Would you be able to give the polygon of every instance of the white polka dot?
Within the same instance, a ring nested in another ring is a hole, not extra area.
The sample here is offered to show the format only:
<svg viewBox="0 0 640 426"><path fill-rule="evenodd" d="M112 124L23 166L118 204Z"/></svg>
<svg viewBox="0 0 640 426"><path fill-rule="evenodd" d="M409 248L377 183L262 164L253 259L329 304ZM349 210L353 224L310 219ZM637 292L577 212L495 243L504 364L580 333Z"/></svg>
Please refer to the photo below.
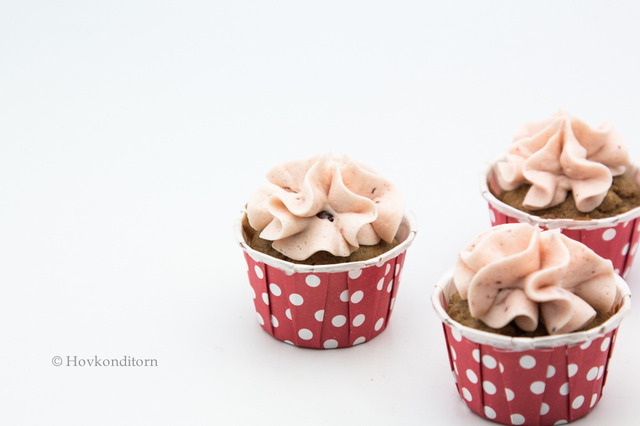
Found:
<svg viewBox="0 0 640 426"><path fill-rule="evenodd" d="M493 357L489 355L484 355L482 358L482 362L484 366L490 369L494 369L497 365L497 362L494 357Z"/></svg>
<svg viewBox="0 0 640 426"><path fill-rule="evenodd" d="M363 299L364 295L363 291L359 290L352 294L350 299L352 303L356 304L360 302Z"/></svg>
<svg viewBox="0 0 640 426"><path fill-rule="evenodd" d="M603 341L600 348L603 352L607 350L609 347L610 341L610 337L606 337Z"/></svg>
<svg viewBox="0 0 640 426"><path fill-rule="evenodd" d="M256 275L259 279L263 279L264 275L262 269L257 265L255 265L254 270Z"/></svg>
<svg viewBox="0 0 640 426"><path fill-rule="evenodd" d="M260 314L258 313L257 312L257 316L258 322L261 324L259 325L263 325L265 324L264 320Z"/></svg>
<svg viewBox="0 0 640 426"><path fill-rule="evenodd" d="M252 293L252 297L254 300L257 296L255 290L254 291L253 287L250 287Z"/></svg>
<svg viewBox="0 0 640 426"><path fill-rule="evenodd" d="M393 287L394 280L391 280L388 285L387 288L387 292L390 293L391 293L391 291Z"/></svg>
<svg viewBox="0 0 640 426"><path fill-rule="evenodd" d="M613 228L609 228L605 230L602 235L602 239L606 241L610 241L614 239L616 235L616 230Z"/></svg>
<svg viewBox="0 0 640 426"><path fill-rule="evenodd" d="M573 409L577 409L581 407L583 404L585 400L584 396L580 395L574 399L572 403L572 407Z"/></svg>
<svg viewBox="0 0 640 426"><path fill-rule="evenodd" d="M495 385L492 382L488 381L484 381L483 384L483 388L485 392L491 395L493 395L496 393L497 389Z"/></svg>
<svg viewBox="0 0 640 426"><path fill-rule="evenodd" d="M392 298L390 302L389 310L392 310L394 306L395 300L395 298Z"/></svg>
<svg viewBox="0 0 640 426"><path fill-rule="evenodd" d="M385 270L385 275L384 273L385 277L389 272L391 268L391 265L389 264L387 264Z"/></svg>
<svg viewBox="0 0 640 426"><path fill-rule="evenodd" d="M471 402L472 400L472 396L470 391L464 387L463 386L462 391L463 396L467 401Z"/></svg>
<svg viewBox="0 0 640 426"><path fill-rule="evenodd" d="M454 370L457 375L459 374L457 366L458 365L454 362L453 361Z"/></svg>
<svg viewBox="0 0 640 426"><path fill-rule="evenodd" d="M282 292L280 288L277 284L273 283L272 282L269 286L269 289L271 293L275 296L280 296Z"/></svg>
<svg viewBox="0 0 640 426"><path fill-rule="evenodd" d="M512 414L510 417L512 426L513 425L521 425L525 423L525 419L523 415L519 414Z"/></svg>
<svg viewBox="0 0 640 426"><path fill-rule="evenodd" d="M580 344L580 348L583 350L587 349L591 344L591 341L590 340L585 342L581 345Z"/></svg>
<svg viewBox="0 0 640 426"><path fill-rule="evenodd" d="M328 339L323 343L323 347L327 349L331 349L339 347L338 346L338 341L333 339Z"/></svg>
<svg viewBox="0 0 640 426"><path fill-rule="evenodd" d="M534 357L530 355L525 355L520 358L519 363L522 368L527 369L531 369L535 367L536 363L536 361Z"/></svg>
<svg viewBox="0 0 640 426"><path fill-rule="evenodd" d="M559 425L563 425L568 423L567 420L561 419L554 423L554 426Z"/></svg>
<svg viewBox="0 0 640 426"><path fill-rule="evenodd" d="M289 308L288 307L285 311L285 316L289 319L291 320L292 319L291 312Z"/></svg>
<svg viewBox="0 0 640 426"><path fill-rule="evenodd" d="M359 314L353 319L352 323L354 327L357 327L363 324L365 320L365 315L363 314Z"/></svg>
<svg viewBox="0 0 640 426"><path fill-rule="evenodd" d="M269 305L269 299L267 293L262 293L262 297L263 301L266 305Z"/></svg>
<svg viewBox="0 0 640 426"><path fill-rule="evenodd" d="M366 340L367 339L363 336L361 336L354 340L352 347L353 346L358 345L364 343Z"/></svg>
<svg viewBox="0 0 640 426"><path fill-rule="evenodd" d="M638 247L638 243L634 244L631 250L631 254L634 255L637 251Z"/></svg>
<svg viewBox="0 0 640 426"><path fill-rule="evenodd" d="M604 366L600 366L598 370L598 374L597 379L598 380L603 376L604 370Z"/></svg>
<svg viewBox="0 0 640 426"><path fill-rule="evenodd" d="M313 334L310 330L303 328L298 331L298 335L301 339L305 340L309 340L313 338Z"/></svg>
<svg viewBox="0 0 640 426"><path fill-rule="evenodd" d="M501 373L504 373L504 365L501 363L499 363L499 369Z"/></svg>
<svg viewBox="0 0 640 426"><path fill-rule="evenodd" d="M487 418L491 419L495 419L497 415L497 413L491 407L487 406L485 406L484 409L484 413Z"/></svg>
<svg viewBox="0 0 640 426"><path fill-rule="evenodd" d="M630 244L631 243L627 243L623 248L621 254L624 256L626 256L629 250Z"/></svg>
<svg viewBox="0 0 640 426"><path fill-rule="evenodd" d="M460 332L457 328L453 328L452 326L451 331L452 336L456 341L460 342L462 341L462 337Z"/></svg>
<svg viewBox="0 0 640 426"><path fill-rule="evenodd" d="M377 286L376 285L377 290L382 290L384 285L384 277L382 278L378 281Z"/></svg>
<svg viewBox="0 0 640 426"><path fill-rule="evenodd" d="M559 392L562 395L568 395L569 391L569 384L570 383L566 382L560 387Z"/></svg>
<svg viewBox="0 0 640 426"><path fill-rule="evenodd" d="M340 294L339 299L343 302L348 302L349 298L349 295L348 290L345 290Z"/></svg>
<svg viewBox="0 0 640 426"><path fill-rule="evenodd" d="M397 276L400 270L400 264L396 264L395 271L395 276Z"/></svg>
<svg viewBox="0 0 640 426"><path fill-rule="evenodd" d="M479 349L476 349L472 350L472 355L473 359L477 362L480 362L480 353Z"/></svg>
<svg viewBox="0 0 640 426"><path fill-rule="evenodd" d="M586 378L588 381L592 381L596 379L598 372L598 367L592 367L587 373Z"/></svg>
<svg viewBox="0 0 640 426"><path fill-rule="evenodd" d="M355 270L350 270L348 274L349 278L354 279L356 279L360 277L362 273L362 269L357 269Z"/></svg>
<svg viewBox="0 0 640 426"><path fill-rule="evenodd" d="M554 376L556 372L556 370L554 366L553 365L549 365L547 369L546 378L550 378Z"/></svg>
<svg viewBox="0 0 640 426"><path fill-rule="evenodd" d="M314 316L317 321L322 322L324 318L324 310L319 310L315 312Z"/></svg>
<svg viewBox="0 0 640 426"><path fill-rule="evenodd" d="M346 317L343 315L337 315L332 318L331 323L336 327L340 327L346 324Z"/></svg>
<svg viewBox="0 0 640 426"><path fill-rule="evenodd" d="M451 355L453 360L456 360L457 358L457 354L455 350L452 346L448 347L450 348Z"/></svg>
<svg viewBox="0 0 640 426"><path fill-rule="evenodd" d="M496 221L496 219L494 211L491 209L489 209L489 214L491 223L494 224Z"/></svg>
<svg viewBox="0 0 640 426"><path fill-rule="evenodd" d="M294 346L296 345L292 342L288 340L284 340L284 342L290 345Z"/></svg>
<svg viewBox="0 0 640 426"><path fill-rule="evenodd" d="M302 296L298 294L294 293L292 293L289 297L290 302L294 305L297 306L299 306L303 304L304 300Z"/></svg>
<svg viewBox="0 0 640 426"><path fill-rule="evenodd" d="M574 364L569 364L568 367L568 377L572 377L577 373L578 369L578 365Z"/></svg>
<svg viewBox="0 0 640 426"><path fill-rule="evenodd" d="M598 399L598 396L595 392L592 396L590 404L590 408L592 408L596 403Z"/></svg>
<svg viewBox="0 0 640 426"><path fill-rule="evenodd" d="M515 398L515 394L511 389L507 388L505 388L505 393L507 401L511 401Z"/></svg>
<svg viewBox="0 0 640 426"><path fill-rule="evenodd" d="M305 283L310 287L314 287L314 288L319 286L321 282L320 278L318 276L311 274L312 275L308 275L305 279Z"/></svg>
<svg viewBox="0 0 640 426"><path fill-rule="evenodd" d="M616 275L620 275L620 270L619 268L615 268L614 271L614 272Z"/></svg>
<svg viewBox="0 0 640 426"><path fill-rule="evenodd" d="M547 404L542 402L540 410L540 415L544 415L548 414L550 410L550 406Z"/></svg>
<svg viewBox="0 0 640 426"><path fill-rule="evenodd" d="M375 323L374 327L375 331L379 331L382 327L384 323L384 318L379 318L377 322Z"/></svg>
<svg viewBox="0 0 640 426"><path fill-rule="evenodd" d="M472 370L468 369L466 371L466 375L469 380L470 381L475 384L476 383L478 382L478 378L477 376Z"/></svg>
<svg viewBox="0 0 640 426"><path fill-rule="evenodd" d="M279 323L279 321L277 319L274 315L271 315L271 322L274 327L278 327Z"/></svg>
<svg viewBox="0 0 640 426"><path fill-rule="evenodd" d="M530 388L531 392L537 395L540 395L544 392L545 388L545 383L541 381L534 381L530 386Z"/></svg>

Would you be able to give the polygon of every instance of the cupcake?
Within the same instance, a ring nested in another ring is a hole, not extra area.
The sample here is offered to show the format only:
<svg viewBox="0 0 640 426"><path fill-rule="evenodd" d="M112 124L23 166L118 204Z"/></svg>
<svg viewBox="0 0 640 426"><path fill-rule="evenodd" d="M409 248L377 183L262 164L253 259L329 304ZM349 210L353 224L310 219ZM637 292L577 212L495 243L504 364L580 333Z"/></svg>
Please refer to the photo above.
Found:
<svg viewBox="0 0 640 426"><path fill-rule="evenodd" d="M630 163L625 140L607 122L595 129L564 112L558 112L546 120L524 125L516 134L508 152L490 164L481 176L481 191L489 205L492 225L517 222L529 223L549 229L561 229L562 233L587 245L597 253L613 262L616 273L626 276L638 247L640 206L640 178L637 167Z"/></svg>
<svg viewBox="0 0 640 426"><path fill-rule="evenodd" d="M417 232L414 217L404 213L403 196L392 183L371 169L346 157L336 158L329 154L281 164L267 174L267 179L250 198L245 210L235 224L236 237L244 252L258 320L263 329L275 338L297 346L316 348L337 348L353 346L370 340L386 328L393 308L406 252Z"/></svg>
<svg viewBox="0 0 640 426"><path fill-rule="evenodd" d="M436 286L431 302L442 321L450 364L460 396L471 410L482 417L504 424L549 425L570 422L588 414L600 400L620 322L630 307L630 293L625 281L613 272L612 264L581 243L567 237L556 230L545 230L526 224L517 223L496 226L476 237L468 248L460 253L454 269L446 274Z"/></svg>

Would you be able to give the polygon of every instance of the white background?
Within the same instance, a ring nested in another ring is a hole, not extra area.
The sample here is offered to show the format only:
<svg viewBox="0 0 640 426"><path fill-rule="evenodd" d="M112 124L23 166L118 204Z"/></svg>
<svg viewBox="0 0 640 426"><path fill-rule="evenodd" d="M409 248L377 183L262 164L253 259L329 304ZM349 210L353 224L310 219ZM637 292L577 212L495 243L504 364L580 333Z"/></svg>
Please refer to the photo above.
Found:
<svg viewBox="0 0 640 426"><path fill-rule="evenodd" d="M562 107L595 126L608 119L627 138L632 158L640 159L640 54L640 6L631 2L441 2L432 7L421 2L367 2L65 1L46 2L1 0L0 19L0 424L284 424L439 424L486 423L466 409L455 390L446 355L442 331L429 300L435 282L455 261L457 252L489 224L488 210L478 191L478 175L485 162L508 147L514 132L526 121L543 119ZM269 169L281 162L327 152L347 155L379 171L403 189L407 207L418 217L419 233L410 251L390 326L376 339L354 348L329 351L303 350L272 339L257 324L240 248L233 239L232 222ZM634 310L622 323L603 399L579 425L634 424L640 414L637 401L640 314ZM77 368L51 365L53 356L157 358L157 368ZM640 266L633 266L628 278L632 291L640 285Z"/></svg>

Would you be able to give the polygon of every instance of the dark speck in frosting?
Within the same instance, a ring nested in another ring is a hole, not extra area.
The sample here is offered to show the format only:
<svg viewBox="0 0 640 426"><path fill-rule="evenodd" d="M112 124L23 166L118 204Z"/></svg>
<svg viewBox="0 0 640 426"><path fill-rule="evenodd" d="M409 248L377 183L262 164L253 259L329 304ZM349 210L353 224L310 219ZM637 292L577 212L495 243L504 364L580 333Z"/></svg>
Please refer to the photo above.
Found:
<svg viewBox="0 0 640 426"><path fill-rule="evenodd" d="M330 213L326 211L322 211L315 215L319 218L322 219L327 219L331 222L335 221L334 220L334 216Z"/></svg>

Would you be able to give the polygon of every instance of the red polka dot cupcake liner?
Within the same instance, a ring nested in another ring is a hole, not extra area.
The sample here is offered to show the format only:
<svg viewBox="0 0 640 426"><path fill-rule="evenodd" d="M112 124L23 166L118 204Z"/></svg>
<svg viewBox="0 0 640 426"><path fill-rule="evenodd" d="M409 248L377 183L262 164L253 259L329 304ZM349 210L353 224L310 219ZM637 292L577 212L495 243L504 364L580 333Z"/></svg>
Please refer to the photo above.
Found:
<svg viewBox="0 0 640 426"><path fill-rule="evenodd" d="M450 270L437 285L432 297L433 306L443 322L444 335L456 387L463 401L475 413L494 422L512 425L548 425L568 423L588 414L600 400L607 376L607 370L616 339L619 323L630 308L630 293L626 282L617 275L617 313L599 327L586 331L560 335L531 338L514 338L485 332L461 325L450 318L446 312L449 297L455 290Z"/></svg>
<svg viewBox="0 0 640 426"><path fill-rule="evenodd" d="M327 349L349 347L369 341L382 332L387 326L394 306L407 249L414 239L417 231L415 217L405 214L396 237L400 244L382 255L365 261L328 265L301 265L277 259L252 249L247 243L247 237L243 230L241 218L236 224L236 236L244 252L258 322L265 331L277 339L293 345L310 348Z"/></svg>
<svg viewBox="0 0 640 426"><path fill-rule="evenodd" d="M612 261L615 272L625 278L631 267L640 242L640 207L610 218L586 220L558 219L544 219L519 210L498 200L489 189L489 185L494 190L499 188L493 172L493 168L490 164L481 176L481 190L483 197L488 201L490 218L492 226L508 223L526 223L539 226L544 229L559 229L565 235L586 245L599 255ZM636 182L640 183L640 173L637 167L633 165L632 170Z"/></svg>

